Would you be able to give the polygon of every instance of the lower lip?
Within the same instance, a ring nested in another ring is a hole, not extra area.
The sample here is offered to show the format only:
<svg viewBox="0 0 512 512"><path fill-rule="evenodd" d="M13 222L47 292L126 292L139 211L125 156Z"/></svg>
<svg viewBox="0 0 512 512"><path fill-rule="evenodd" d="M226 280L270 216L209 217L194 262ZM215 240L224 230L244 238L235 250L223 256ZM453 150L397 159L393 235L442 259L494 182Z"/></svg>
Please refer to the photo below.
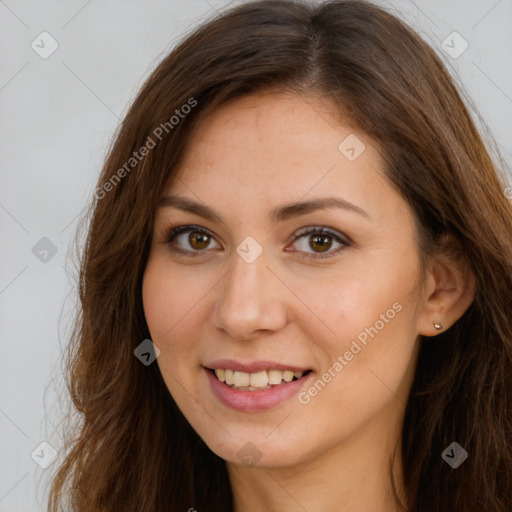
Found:
<svg viewBox="0 0 512 512"><path fill-rule="evenodd" d="M251 412L264 410L273 408L281 404L298 393L305 384L312 377L313 371L297 380L275 386L270 389L258 391L246 391L233 389L221 381L209 370L205 369L213 392L219 401L230 408L246 412Z"/></svg>

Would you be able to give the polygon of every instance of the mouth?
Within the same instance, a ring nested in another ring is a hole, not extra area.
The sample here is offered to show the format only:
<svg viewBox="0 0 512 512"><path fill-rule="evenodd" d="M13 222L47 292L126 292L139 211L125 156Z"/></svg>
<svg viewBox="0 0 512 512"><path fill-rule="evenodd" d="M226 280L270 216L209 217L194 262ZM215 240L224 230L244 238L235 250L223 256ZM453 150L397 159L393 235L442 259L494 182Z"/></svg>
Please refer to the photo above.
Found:
<svg viewBox="0 0 512 512"><path fill-rule="evenodd" d="M203 366L213 396L223 405L241 412L247 413L258 412L270 409L283 405L296 395L314 379L315 373L314 369L279 362L275 360L244 362L231 359L220 359Z"/></svg>
<svg viewBox="0 0 512 512"><path fill-rule="evenodd" d="M298 371L292 369L284 370L274 369L257 371L252 373L224 368L206 368L217 380L223 383L231 389L241 391L262 391L280 387L289 383L303 378L310 374L312 370Z"/></svg>

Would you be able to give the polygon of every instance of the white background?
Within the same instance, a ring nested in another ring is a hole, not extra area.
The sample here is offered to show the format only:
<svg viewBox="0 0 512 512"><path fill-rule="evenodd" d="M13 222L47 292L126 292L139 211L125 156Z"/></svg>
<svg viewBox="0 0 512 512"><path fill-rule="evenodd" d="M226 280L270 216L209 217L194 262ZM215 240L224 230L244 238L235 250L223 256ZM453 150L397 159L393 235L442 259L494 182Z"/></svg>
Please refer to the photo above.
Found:
<svg viewBox="0 0 512 512"><path fill-rule="evenodd" d="M183 0L122 1L118 0L60 1L0 0L0 130L1 148L0 229L2 243L0 254L0 512L43 511L46 503L45 480L50 470L43 470L31 459L31 453L44 440L58 448L60 412L56 404L56 389L62 389L61 362L74 304L76 276L72 256L73 240L79 214L91 198L110 137L145 78L184 33L218 10L233 4L227 1ZM452 72L462 82L493 133L510 168L512 160L512 0L431 0L423 1L399 0L377 3L393 8L429 41L450 65ZM470 46L458 59L451 59L441 48L441 42L453 31L458 31ZM30 45L45 30L58 42L58 48L47 60L40 57ZM42 237L49 237L59 252L44 264L32 253L32 248Z"/></svg>

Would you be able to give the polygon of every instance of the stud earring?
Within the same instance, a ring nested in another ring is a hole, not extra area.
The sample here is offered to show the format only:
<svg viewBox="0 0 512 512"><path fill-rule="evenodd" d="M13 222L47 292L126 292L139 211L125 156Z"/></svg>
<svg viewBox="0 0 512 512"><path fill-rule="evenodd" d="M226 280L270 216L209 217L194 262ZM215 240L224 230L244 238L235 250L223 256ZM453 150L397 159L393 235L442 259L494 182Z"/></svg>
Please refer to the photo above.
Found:
<svg viewBox="0 0 512 512"><path fill-rule="evenodd" d="M444 328L444 325L438 322L434 321L433 323L435 328L438 330L440 330Z"/></svg>

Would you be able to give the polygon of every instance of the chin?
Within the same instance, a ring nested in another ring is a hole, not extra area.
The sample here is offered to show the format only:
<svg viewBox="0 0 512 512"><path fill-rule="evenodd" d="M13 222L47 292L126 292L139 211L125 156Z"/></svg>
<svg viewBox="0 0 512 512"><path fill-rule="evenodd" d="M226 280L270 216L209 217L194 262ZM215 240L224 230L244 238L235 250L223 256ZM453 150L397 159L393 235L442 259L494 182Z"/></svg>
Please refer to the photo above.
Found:
<svg viewBox="0 0 512 512"><path fill-rule="evenodd" d="M213 440L209 439L205 439L207 446L217 455L229 463L268 469L292 466L299 463L304 462L307 457L303 449L300 451L296 450L298 446L305 446L299 441L295 443L286 442L286 438L277 435L273 441L264 435L245 436L236 436Z"/></svg>

